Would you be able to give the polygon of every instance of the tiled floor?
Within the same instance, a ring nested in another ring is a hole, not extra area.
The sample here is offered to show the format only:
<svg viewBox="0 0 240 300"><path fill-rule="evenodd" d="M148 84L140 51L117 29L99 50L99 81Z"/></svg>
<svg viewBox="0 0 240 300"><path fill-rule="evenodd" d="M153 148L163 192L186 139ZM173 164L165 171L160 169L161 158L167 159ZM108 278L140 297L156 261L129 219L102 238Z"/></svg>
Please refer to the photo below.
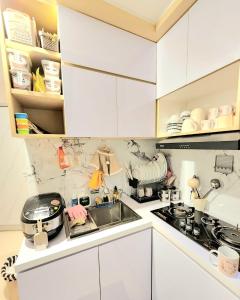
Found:
<svg viewBox="0 0 240 300"><path fill-rule="evenodd" d="M0 269L8 256L15 255L17 254L21 244L23 237L23 236L22 232L18 231L5 231L1 232L0 230ZM3 300L19 300L17 289L17 285L16 282L11 283L7 283L0 275L0 299Z"/></svg>

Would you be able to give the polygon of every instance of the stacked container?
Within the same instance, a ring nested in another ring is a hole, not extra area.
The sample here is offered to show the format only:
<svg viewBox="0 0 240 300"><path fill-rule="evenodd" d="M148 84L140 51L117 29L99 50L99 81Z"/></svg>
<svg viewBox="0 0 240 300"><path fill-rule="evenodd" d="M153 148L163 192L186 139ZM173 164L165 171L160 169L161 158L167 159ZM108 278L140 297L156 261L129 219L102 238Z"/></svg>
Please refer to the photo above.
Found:
<svg viewBox="0 0 240 300"><path fill-rule="evenodd" d="M15 88L27 90L31 90L31 86L32 76L30 72L31 68L31 60L29 54L22 51L17 50L13 49L7 49L7 53L10 71L11 76L12 80L12 86Z"/></svg>
<svg viewBox="0 0 240 300"><path fill-rule="evenodd" d="M60 94L61 92L61 79L59 78L60 76L60 63L58 62L47 60L43 60L41 61L44 73L44 80L47 92L55 94Z"/></svg>
<svg viewBox="0 0 240 300"><path fill-rule="evenodd" d="M15 115L17 131L18 134L23 135L29 134L29 128L28 115L25 113L15 113Z"/></svg>

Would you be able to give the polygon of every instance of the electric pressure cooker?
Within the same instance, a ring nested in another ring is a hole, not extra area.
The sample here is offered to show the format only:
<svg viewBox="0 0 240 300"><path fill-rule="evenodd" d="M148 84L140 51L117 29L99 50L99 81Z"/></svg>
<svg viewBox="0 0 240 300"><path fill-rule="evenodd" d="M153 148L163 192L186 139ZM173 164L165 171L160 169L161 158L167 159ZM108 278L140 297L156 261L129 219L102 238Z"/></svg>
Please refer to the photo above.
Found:
<svg viewBox="0 0 240 300"><path fill-rule="evenodd" d="M40 194L27 199L23 208L21 216L22 228L24 234L26 238L32 241L34 236L37 232L37 221L41 219L42 223L43 231L47 232L49 240L55 237L61 230L63 226L63 214L65 206L64 200L60 194L56 193L47 193L45 194Z"/></svg>

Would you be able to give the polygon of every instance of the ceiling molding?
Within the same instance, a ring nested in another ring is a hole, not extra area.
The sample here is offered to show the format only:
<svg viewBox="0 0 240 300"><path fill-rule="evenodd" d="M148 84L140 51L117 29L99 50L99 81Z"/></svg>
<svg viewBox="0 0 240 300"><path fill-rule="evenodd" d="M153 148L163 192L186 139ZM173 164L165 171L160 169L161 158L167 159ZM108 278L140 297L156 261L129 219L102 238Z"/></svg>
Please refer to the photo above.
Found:
<svg viewBox="0 0 240 300"><path fill-rule="evenodd" d="M122 9L119 8L102 0L57 0L58 4L60 4L102 21L137 35L142 37L151 41L158 42L161 37L184 15L197 0L174 0L168 7L162 15L159 20L155 25L131 14ZM40 1L48 1L52 2L56 0L37 0Z"/></svg>
<svg viewBox="0 0 240 300"><path fill-rule="evenodd" d="M156 25L156 41L160 40L164 35L167 31L168 32L171 27L187 12L197 0L174 0L165 11L158 21Z"/></svg>

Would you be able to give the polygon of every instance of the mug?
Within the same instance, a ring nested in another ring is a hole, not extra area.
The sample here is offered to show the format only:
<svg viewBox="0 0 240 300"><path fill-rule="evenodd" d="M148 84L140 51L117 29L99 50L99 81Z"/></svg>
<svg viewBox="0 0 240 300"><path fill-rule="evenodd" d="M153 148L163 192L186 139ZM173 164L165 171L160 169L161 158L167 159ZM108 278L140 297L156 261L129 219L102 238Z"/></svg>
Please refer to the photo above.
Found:
<svg viewBox="0 0 240 300"><path fill-rule="evenodd" d="M214 120L210 119L208 120L202 120L200 124L201 124L201 129L204 130L209 130L213 128L214 126Z"/></svg>
<svg viewBox="0 0 240 300"><path fill-rule="evenodd" d="M166 202L170 201L171 194L169 193L172 191L168 190L162 190L159 192L159 196L161 200L161 201Z"/></svg>
<svg viewBox="0 0 240 300"><path fill-rule="evenodd" d="M211 263L215 266L217 266L220 271L225 275L230 277L234 277L237 275L239 266L239 254L234 250L226 246L222 246L217 249L219 250L211 250L209 254L209 256ZM217 259L216 257L212 256L214 255L212 254L217 254ZM215 260L214 262L213 258L214 257Z"/></svg>
<svg viewBox="0 0 240 300"><path fill-rule="evenodd" d="M231 105L223 105L219 107L219 115L221 116L225 116L233 114L233 106Z"/></svg>
<svg viewBox="0 0 240 300"><path fill-rule="evenodd" d="M228 128L230 128L230 130L233 126L233 115L223 115L225 116L220 116L216 119L215 124L215 128L223 129Z"/></svg>
<svg viewBox="0 0 240 300"><path fill-rule="evenodd" d="M145 196L147 197L151 197L153 193L152 188L150 187L146 187L145 190Z"/></svg>
<svg viewBox="0 0 240 300"><path fill-rule="evenodd" d="M209 120L213 120L216 119L219 115L219 108L217 107L213 107L209 109L208 112L208 118Z"/></svg>
<svg viewBox="0 0 240 300"><path fill-rule="evenodd" d="M144 188L143 187L139 187L137 190L137 194L139 198L144 197Z"/></svg>

